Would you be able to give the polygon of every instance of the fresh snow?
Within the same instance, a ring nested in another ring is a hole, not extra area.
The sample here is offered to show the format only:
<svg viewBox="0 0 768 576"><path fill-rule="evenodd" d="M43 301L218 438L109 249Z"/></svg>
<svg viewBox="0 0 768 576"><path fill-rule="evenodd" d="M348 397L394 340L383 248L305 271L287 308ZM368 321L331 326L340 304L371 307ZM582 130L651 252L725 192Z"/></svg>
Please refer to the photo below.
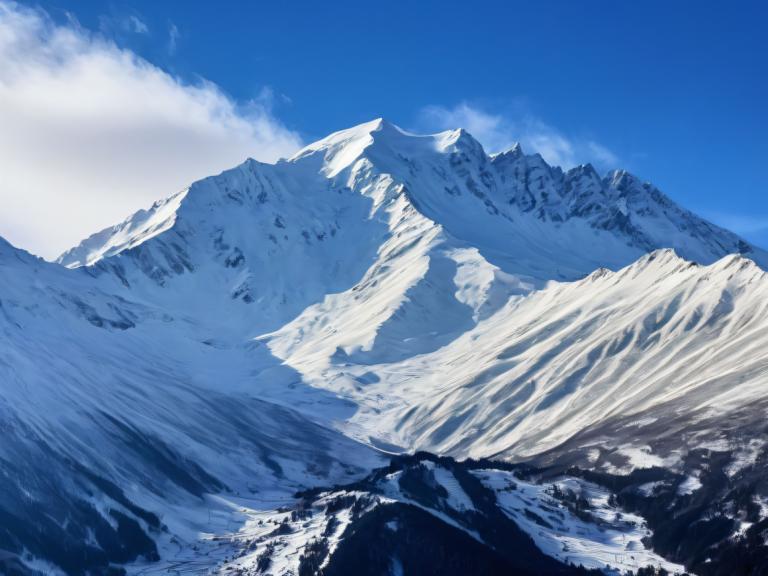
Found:
<svg viewBox="0 0 768 576"><path fill-rule="evenodd" d="M645 547L642 540L650 534L642 518L636 515L624 512L609 505L607 491L590 483L571 478L553 482L534 483L522 480L511 473L495 470L485 470L476 472L477 477L495 491L501 507L518 525L530 535L543 552L564 562L591 568L603 569L607 566L621 573L650 565L662 567L671 573L685 573L684 567L667 561ZM565 491L571 491L585 498L592 508L589 512L595 521L587 522L563 508L559 500L552 495L554 485Z"/></svg>
<svg viewBox="0 0 768 576"><path fill-rule="evenodd" d="M687 476L685 480L678 486L677 493L680 495L688 495L693 493L697 490L702 487L702 484L698 477L694 476Z"/></svg>

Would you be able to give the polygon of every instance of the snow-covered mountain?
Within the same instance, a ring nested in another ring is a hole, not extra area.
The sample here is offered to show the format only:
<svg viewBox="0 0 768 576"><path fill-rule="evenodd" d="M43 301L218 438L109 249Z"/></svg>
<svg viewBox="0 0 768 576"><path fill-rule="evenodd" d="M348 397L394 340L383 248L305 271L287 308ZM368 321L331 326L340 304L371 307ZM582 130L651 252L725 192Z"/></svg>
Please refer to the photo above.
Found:
<svg viewBox="0 0 768 576"><path fill-rule="evenodd" d="M0 443L0 470L11 488L0 497L0 550L9 551L13 569L58 567L68 573L159 556L167 562L179 548L190 561L195 538L246 529L249 516L236 510L275 509L297 489L353 481L383 463L383 452L431 451L450 456L537 462L550 468L566 461L582 470L616 475L654 466L698 479L691 454L725 442L731 466L747 453L762 454L765 430L724 425L738 415L750 422L759 420L768 375L768 253L681 208L654 187L621 170L601 177L590 165L564 171L517 147L490 157L464 129L421 137L378 120L332 135L273 165L252 161L199 182L79 244L51 265L0 242L0 410L7 433ZM768 502L768 485L752 484L749 502ZM678 551L667 554L677 563L700 562ZM733 506L719 512L732 520L746 516ZM49 517L40 533L29 530L30 522Z"/></svg>
<svg viewBox="0 0 768 576"><path fill-rule="evenodd" d="M195 320L173 317L157 306L129 298L130 294L101 291L86 270L72 271L36 259L3 243L0 247L0 378L0 412L3 434L0 443L0 550L0 573L103 574L110 563L120 564L142 558L153 560L168 556L179 547L192 547L202 533L235 529L238 522L233 501L214 496L222 491L232 498L261 498L271 503L308 484L354 479L382 460L369 449L292 411L251 395L233 395L227 387L229 378L216 367L235 356L211 342L199 342ZM340 403L313 391L303 392L299 377L287 367L273 365L269 379L331 410ZM267 361L255 360L263 371L269 370ZM218 360L210 361L210 350L219 350ZM239 364L233 373L248 369L247 364ZM254 349L257 360L265 355Z"/></svg>
<svg viewBox="0 0 768 576"><path fill-rule="evenodd" d="M222 236L222 243L212 246L208 237L203 254L226 252L230 243L225 234L247 234L235 248L254 250L255 265L268 265L276 254L302 258L295 246L298 232L308 245L335 238L342 226L352 223L367 227L386 225L382 233L393 233L400 220L427 219L429 227L438 227L454 241L468 243L506 271L529 275L538 280L578 278L600 266L623 266L655 248L673 248L684 258L707 264L727 254L741 253L764 265L767 254L734 235L682 209L650 184L620 170L601 178L589 164L566 171L548 166L538 154L526 156L518 146L492 157L463 129L427 136L412 135L380 119L332 135L305 148L290 160L271 165L250 160L233 170L205 180L138 213L116 227L102 231L60 257L59 262L69 267L93 264L139 246L165 245L165 258L175 262L161 264L156 273L165 276L182 269L185 258L169 244L172 238L186 249L190 242L183 232L194 229L196 236ZM383 244L375 230L349 230L363 249ZM345 258L336 245L332 256ZM345 245L345 234L337 240Z"/></svg>

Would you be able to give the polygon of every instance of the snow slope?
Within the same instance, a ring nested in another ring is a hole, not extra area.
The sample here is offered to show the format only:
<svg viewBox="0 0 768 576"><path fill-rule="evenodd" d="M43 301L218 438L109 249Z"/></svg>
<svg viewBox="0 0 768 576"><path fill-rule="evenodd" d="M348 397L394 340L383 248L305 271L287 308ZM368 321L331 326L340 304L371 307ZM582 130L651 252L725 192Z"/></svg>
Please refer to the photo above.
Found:
<svg viewBox="0 0 768 576"><path fill-rule="evenodd" d="M294 399L311 398L314 406L337 405L315 392L302 393L299 377L261 351L244 353L200 341L195 321L172 316L160 308L99 289L86 270L69 271L2 244L0 250L0 419L4 431L0 443L0 473L4 481L0 499L0 548L33 566L42 559L68 574L103 570L108 563L159 558L185 541L191 547L203 532L236 526L240 520L232 511L231 499L243 494L253 498L270 491L290 495L294 490L320 483L353 479L381 460L369 450L291 410L248 395L232 393L243 370L268 370L275 383L294 389ZM0 572L10 568L0 561Z"/></svg>
<svg viewBox="0 0 768 576"><path fill-rule="evenodd" d="M762 397L768 379L768 276L750 260L731 255L707 267L689 263L668 250L654 252L620 271L599 270L579 282L552 284L525 297L514 297L494 314L440 348L395 362L379 361L359 362L358 355L338 353L356 345L355 335L340 330L332 334L311 331L298 320L270 337L270 347L315 386L329 388L356 401L361 407L352 420L362 430L390 444L475 457L504 453L521 458L552 448L584 428L620 415L637 414L663 406L668 412L703 410L723 414ZM358 316L356 320L365 327L367 318Z"/></svg>

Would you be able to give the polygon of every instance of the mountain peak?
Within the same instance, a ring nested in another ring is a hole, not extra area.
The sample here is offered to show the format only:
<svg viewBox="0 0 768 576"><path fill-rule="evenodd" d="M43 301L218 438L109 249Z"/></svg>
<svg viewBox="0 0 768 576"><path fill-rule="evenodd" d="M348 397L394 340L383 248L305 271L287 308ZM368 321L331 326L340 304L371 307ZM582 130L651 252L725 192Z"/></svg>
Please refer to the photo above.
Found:
<svg viewBox="0 0 768 576"><path fill-rule="evenodd" d="M525 153L520 142L515 142L508 148L498 153L492 155L493 158L504 158L517 159L525 156Z"/></svg>
<svg viewBox="0 0 768 576"><path fill-rule="evenodd" d="M457 128L459 129L449 130L433 135L436 149L441 152L465 152L477 156L486 156L485 152L481 144L464 128Z"/></svg>
<svg viewBox="0 0 768 576"><path fill-rule="evenodd" d="M319 157L323 163L323 171L330 176L334 176L355 161L373 141L372 133L383 130L387 124L381 117L371 121L349 128L335 132L321 139L306 146L289 159L289 162L296 163L310 157Z"/></svg>
<svg viewBox="0 0 768 576"><path fill-rule="evenodd" d="M625 191L634 188L642 187L650 184L642 181L641 179L624 169L617 169L609 172L607 176L608 181L610 182L612 187L620 191Z"/></svg>
<svg viewBox="0 0 768 576"><path fill-rule="evenodd" d="M304 161L312 156L322 163L321 170L327 177L335 177L345 169L351 166L366 152L384 165L388 165L391 158L413 158L435 153L446 154L461 152L477 158L486 158L487 156L481 144L464 128L453 129L433 134L423 135L409 132L382 118L378 118L368 122L336 132L318 141L308 145L292 157L289 161L294 163Z"/></svg>

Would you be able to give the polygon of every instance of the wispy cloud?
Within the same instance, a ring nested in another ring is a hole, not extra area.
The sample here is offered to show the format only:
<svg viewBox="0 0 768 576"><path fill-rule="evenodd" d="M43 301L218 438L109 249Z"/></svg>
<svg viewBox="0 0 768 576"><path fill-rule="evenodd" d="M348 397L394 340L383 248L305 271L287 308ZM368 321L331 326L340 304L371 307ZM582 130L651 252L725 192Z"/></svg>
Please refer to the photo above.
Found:
<svg viewBox="0 0 768 576"><path fill-rule="evenodd" d="M168 54L173 55L176 53L180 36L180 32L177 26L172 22L170 22L168 30Z"/></svg>
<svg viewBox="0 0 768 576"><path fill-rule="evenodd" d="M111 37L124 34L124 33L131 34L148 35L150 31L149 27L145 21L137 14L122 14L118 15L114 14L104 14L99 17L99 30L106 35ZM70 23L79 27L73 14L69 14Z"/></svg>
<svg viewBox="0 0 768 576"><path fill-rule="evenodd" d="M465 102L452 107L435 105L427 106L419 113L418 128L422 130L442 130L463 127L482 143L489 152L501 151L519 142L528 153L537 152L549 163L567 168L582 163L590 162L603 169L616 167L619 161L616 155L605 146L589 139L568 136L540 119L528 113L511 115L491 112Z"/></svg>
<svg viewBox="0 0 768 576"><path fill-rule="evenodd" d="M302 145L299 137L273 116L266 92L245 105L236 103L211 82L185 83L101 36L84 30L73 21L66 25L55 25L46 13L4 0L0 0L0 234L15 244L50 258L94 231L122 220L131 212L180 189L192 181L230 167L250 156L269 162L292 153Z"/></svg>
<svg viewBox="0 0 768 576"><path fill-rule="evenodd" d="M149 34L149 29L146 23L137 16L135 15L128 16L126 24L129 29L138 34Z"/></svg>

